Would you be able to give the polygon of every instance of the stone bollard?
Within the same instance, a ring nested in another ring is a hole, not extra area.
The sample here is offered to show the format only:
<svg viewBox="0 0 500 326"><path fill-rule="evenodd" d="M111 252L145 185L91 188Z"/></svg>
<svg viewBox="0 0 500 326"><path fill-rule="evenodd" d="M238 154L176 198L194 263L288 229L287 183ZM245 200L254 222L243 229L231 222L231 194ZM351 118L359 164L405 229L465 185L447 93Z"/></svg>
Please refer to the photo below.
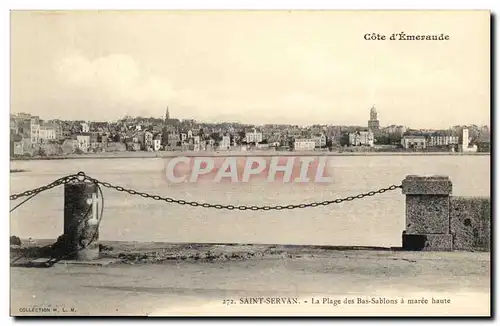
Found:
<svg viewBox="0 0 500 326"><path fill-rule="evenodd" d="M406 229L403 233L403 250L412 250L449 251L453 249L453 237L450 231L450 195L452 191L452 184L448 177L442 176L432 176L428 177L418 176L407 176L402 183L402 191L406 196Z"/></svg>
<svg viewBox="0 0 500 326"><path fill-rule="evenodd" d="M70 254L68 258L83 261L93 260L99 258L98 231L98 214L97 185L86 182L78 182L74 183L66 184L64 190L64 224L65 252Z"/></svg>

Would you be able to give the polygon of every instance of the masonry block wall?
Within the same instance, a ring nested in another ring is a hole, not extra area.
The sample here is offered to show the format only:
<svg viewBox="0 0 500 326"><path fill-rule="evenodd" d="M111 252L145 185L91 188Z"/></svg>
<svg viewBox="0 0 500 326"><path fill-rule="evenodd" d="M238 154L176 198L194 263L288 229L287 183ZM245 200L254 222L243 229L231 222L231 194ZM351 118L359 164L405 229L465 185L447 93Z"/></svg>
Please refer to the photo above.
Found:
<svg viewBox="0 0 500 326"><path fill-rule="evenodd" d="M454 236L453 247L454 250L465 250L490 251L491 210L491 202L489 197L451 197L450 202L450 228L451 232Z"/></svg>
<svg viewBox="0 0 500 326"><path fill-rule="evenodd" d="M406 228L403 232L403 249L412 250L448 251L453 250L477 250L490 251L490 235L491 203L489 197L452 197L452 183L447 176L438 176L425 177L421 176L407 176L402 182L402 190L406 197Z"/></svg>

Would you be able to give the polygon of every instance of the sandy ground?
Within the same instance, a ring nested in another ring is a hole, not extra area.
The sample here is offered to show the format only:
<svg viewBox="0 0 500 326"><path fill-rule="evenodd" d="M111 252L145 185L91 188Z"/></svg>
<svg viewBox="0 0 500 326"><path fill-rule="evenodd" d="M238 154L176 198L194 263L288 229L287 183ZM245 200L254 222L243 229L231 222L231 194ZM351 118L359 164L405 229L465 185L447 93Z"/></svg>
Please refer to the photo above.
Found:
<svg viewBox="0 0 500 326"><path fill-rule="evenodd" d="M313 316L461 315L490 316L490 254L475 252L409 252L385 250L334 250L330 248L290 246L138 244L108 243L104 248L103 257L115 257L117 263L106 266L73 265L61 262L49 268L11 267L11 314L15 316L39 315L94 315L187 316L236 315ZM408 300L423 300L411 304Z"/></svg>

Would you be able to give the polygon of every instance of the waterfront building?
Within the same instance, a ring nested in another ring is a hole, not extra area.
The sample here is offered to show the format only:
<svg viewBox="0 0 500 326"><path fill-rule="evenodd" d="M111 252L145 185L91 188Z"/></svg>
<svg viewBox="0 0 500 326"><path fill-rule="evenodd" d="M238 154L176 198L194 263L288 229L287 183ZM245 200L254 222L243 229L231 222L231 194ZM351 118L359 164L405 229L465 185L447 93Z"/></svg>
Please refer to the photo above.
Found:
<svg viewBox="0 0 500 326"><path fill-rule="evenodd" d="M408 149L425 149L427 146L426 141L426 137L423 135L404 135L401 140L401 144L403 148Z"/></svg>
<svg viewBox="0 0 500 326"><path fill-rule="evenodd" d="M10 141L11 145L11 155L22 155L25 153L24 148L26 142L23 142L23 137L17 134L13 134ZM27 145L27 149L29 149L30 142L29 141ZM30 140L28 139L27 139L25 140Z"/></svg>
<svg viewBox="0 0 500 326"><path fill-rule="evenodd" d="M316 146L316 142L312 139L303 139L299 138L294 140L294 150L297 151L310 151L314 150Z"/></svg>
<svg viewBox="0 0 500 326"><path fill-rule="evenodd" d="M201 146L200 135L199 137L198 135L193 137L193 150L195 151L199 151L201 150Z"/></svg>
<svg viewBox="0 0 500 326"><path fill-rule="evenodd" d="M431 135L430 135L427 140L427 146L430 147L454 146L459 144L459 138L458 136L439 134L440 133L436 133Z"/></svg>
<svg viewBox="0 0 500 326"><path fill-rule="evenodd" d="M31 138L31 143L34 144L38 143L40 138L40 126L39 119L35 117L34 117L30 119L29 126Z"/></svg>
<svg viewBox="0 0 500 326"><path fill-rule="evenodd" d="M19 133L19 129L18 122L14 119L12 115L11 114L10 123L10 132L13 134L17 134Z"/></svg>
<svg viewBox="0 0 500 326"><path fill-rule="evenodd" d="M462 131L461 143L462 147L467 148L469 145L469 141L470 141L469 137L469 133L467 128L463 128Z"/></svg>
<svg viewBox="0 0 500 326"><path fill-rule="evenodd" d="M94 152L98 150L97 149L101 147L101 145L99 141L99 133L97 132L91 132L90 134L89 132L90 140L90 144L89 149L92 149Z"/></svg>
<svg viewBox="0 0 500 326"><path fill-rule="evenodd" d="M11 151L12 154L15 155L23 155L24 153L23 142L21 141L12 141L11 143L13 147Z"/></svg>
<svg viewBox="0 0 500 326"><path fill-rule="evenodd" d="M159 139L155 139L154 138L152 147L148 147L147 149L153 151L159 151L161 147L161 140Z"/></svg>
<svg viewBox="0 0 500 326"><path fill-rule="evenodd" d="M224 135L226 136L223 136L221 141L219 145L219 149L224 150L229 150L229 149L231 145L230 140L230 136L228 135Z"/></svg>
<svg viewBox="0 0 500 326"><path fill-rule="evenodd" d="M109 135L106 133L102 133L104 134L97 133L97 141L99 145L99 146L103 148L107 146L108 140Z"/></svg>
<svg viewBox="0 0 500 326"><path fill-rule="evenodd" d="M88 134L81 134L76 136L77 144L77 148L78 148L83 152L85 153L88 152L88 148L89 150L91 140L90 139L90 135Z"/></svg>
<svg viewBox="0 0 500 326"><path fill-rule="evenodd" d="M470 146L470 143L469 132L468 128L463 128L462 131L461 143L459 147L460 148L462 152L477 152L477 145Z"/></svg>
<svg viewBox="0 0 500 326"><path fill-rule="evenodd" d="M261 132L257 132L256 129L253 129L253 131L245 134L245 140L248 144L253 143L257 144L258 143L262 142L263 138L263 136Z"/></svg>
<svg viewBox="0 0 500 326"><path fill-rule="evenodd" d="M315 143L315 147L320 148L324 148L326 145L326 137L323 133L318 136L316 136L312 138Z"/></svg>
<svg viewBox="0 0 500 326"><path fill-rule="evenodd" d="M153 134L151 132L147 131L144 134L144 148L147 150L153 147Z"/></svg>
<svg viewBox="0 0 500 326"><path fill-rule="evenodd" d="M39 127L39 140L43 142L44 142L57 139L56 138L56 129L52 126L46 125L42 125L40 126Z"/></svg>
<svg viewBox="0 0 500 326"><path fill-rule="evenodd" d="M168 134L168 145L172 147L175 147L179 145L177 144L181 141L180 134L174 131Z"/></svg>
<svg viewBox="0 0 500 326"><path fill-rule="evenodd" d="M349 140L349 144L352 146L368 146L373 147L374 145L374 136L373 132L369 130L368 131L364 130L366 131L359 131L353 132L348 134Z"/></svg>
<svg viewBox="0 0 500 326"><path fill-rule="evenodd" d="M63 138L63 133L62 128L60 124L61 123L55 123L53 122L49 124L54 128L55 132L55 136L56 140L59 140Z"/></svg>

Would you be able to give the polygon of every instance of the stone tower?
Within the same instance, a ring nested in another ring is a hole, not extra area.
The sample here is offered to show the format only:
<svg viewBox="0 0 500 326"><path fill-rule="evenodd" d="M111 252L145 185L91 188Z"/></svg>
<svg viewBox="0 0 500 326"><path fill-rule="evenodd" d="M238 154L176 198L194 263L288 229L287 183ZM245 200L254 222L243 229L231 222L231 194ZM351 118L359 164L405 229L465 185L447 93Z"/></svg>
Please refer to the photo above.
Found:
<svg viewBox="0 0 500 326"><path fill-rule="evenodd" d="M379 130L379 122L378 117L377 119L378 114L374 106L372 106L372 108L370 110L370 118L368 121L368 129L372 131L373 132L375 132Z"/></svg>

